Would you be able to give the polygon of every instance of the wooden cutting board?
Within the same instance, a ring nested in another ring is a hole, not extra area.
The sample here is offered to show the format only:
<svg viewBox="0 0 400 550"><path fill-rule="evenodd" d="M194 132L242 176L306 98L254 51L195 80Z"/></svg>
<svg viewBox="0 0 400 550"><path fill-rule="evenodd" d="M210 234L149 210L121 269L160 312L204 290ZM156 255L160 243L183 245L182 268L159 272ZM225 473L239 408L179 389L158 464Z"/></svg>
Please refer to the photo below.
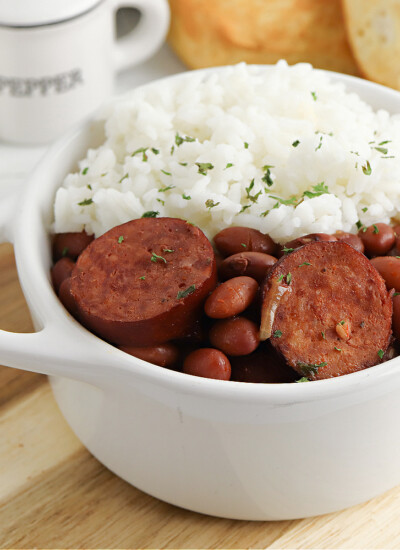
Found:
<svg viewBox="0 0 400 550"><path fill-rule="evenodd" d="M271 548L400 548L400 486L365 504L337 513L303 520L270 522L254 522L220 519L189 512L161 502L139 491L114 475L89 454L74 435L61 415L54 400L46 377L0 366L0 548ZM0 245L0 328L17 332L28 332L32 330L29 314L19 287L11 245Z"/></svg>

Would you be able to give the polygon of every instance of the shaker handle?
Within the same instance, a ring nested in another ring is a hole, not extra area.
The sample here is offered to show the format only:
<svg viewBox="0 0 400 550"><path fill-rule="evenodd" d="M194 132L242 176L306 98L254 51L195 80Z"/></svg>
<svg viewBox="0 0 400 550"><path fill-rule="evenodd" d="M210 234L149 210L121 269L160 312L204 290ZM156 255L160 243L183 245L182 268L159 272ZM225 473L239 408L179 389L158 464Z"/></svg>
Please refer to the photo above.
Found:
<svg viewBox="0 0 400 550"><path fill-rule="evenodd" d="M141 15L137 26L129 33L116 41L114 54L116 69L120 71L130 66L136 65L144 61L153 55L161 46L166 36L169 27L170 15L169 8L167 0L112 0L111 4L114 15L118 9L125 7L135 8L139 10Z"/></svg>

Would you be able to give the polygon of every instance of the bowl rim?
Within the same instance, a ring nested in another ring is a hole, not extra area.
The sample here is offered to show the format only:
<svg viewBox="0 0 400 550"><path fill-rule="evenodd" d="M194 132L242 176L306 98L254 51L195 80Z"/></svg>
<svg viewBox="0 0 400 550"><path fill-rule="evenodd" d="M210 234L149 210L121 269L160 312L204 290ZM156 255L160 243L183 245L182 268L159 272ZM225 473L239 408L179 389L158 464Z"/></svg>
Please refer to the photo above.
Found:
<svg viewBox="0 0 400 550"><path fill-rule="evenodd" d="M55 294L50 282L49 267L49 247L43 252L43 238L49 237L48 220L49 212L42 212L42 203L54 204L54 192L62 184L53 185L52 199L49 203L49 182L43 186L43 180L50 179L59 160L71 156L71 149L93 125L96 115L86 119L56 141L48 150L23 188L25 195L19 203L14 226L15 254L20 281L30 309L37 319L39 327L54 323L68 328L74 333L83 337L88 346L95 344L109 356L111 351L113 359L108 368L122 370L128 376L138 377L142 381L190 394L238 401L242 400L280 404L298 402L309 402L332 398L361 390L371 390L393 379L400 370L400 356L381 364L343 376L315 381L311 384L283 383L254 383L216 380L192 376L160 367L126 354L91 333L68 314ZM333 82L343 83L350 91L365 90L367 94L372 94L383 107L384 99L390 98L397 102L400 113L400 93L384 86L349 75L318 69L313 70L328 74ZM227 70L233 66L223 66L180 73L153 81L121 95L112 98L111 102L123 100L132 93L174 79L186 79L192 76ZM248 65L263 70L269 70L275 65ZM78 157L83 158L86 150Z"/></svg>

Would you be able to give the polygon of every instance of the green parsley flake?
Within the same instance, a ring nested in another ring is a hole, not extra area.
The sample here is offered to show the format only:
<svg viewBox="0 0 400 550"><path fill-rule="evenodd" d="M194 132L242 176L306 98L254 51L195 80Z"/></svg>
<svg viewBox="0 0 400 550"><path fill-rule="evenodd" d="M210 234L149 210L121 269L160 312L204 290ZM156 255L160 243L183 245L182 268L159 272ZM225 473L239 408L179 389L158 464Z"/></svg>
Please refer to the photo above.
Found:
<svg viewBox="0 0 400 550"><path fill-rule="evenodd" d="M160 213L157 211L148 211L144 213L143 212L142 218L156 218Z"/></svg>
<svg viewBox="0 0 400 550"><path fill-rule="evenodd" d="M291 284L292 280L292 275L289 271L288 274L286 276L286 282L289 286Z"/></svg>
<svg viewBox="0 0 400 550"><path fill-rule="evenodd" d="M327 185L326 186L324 182L322 182L312 187L312 191L305 191L302 196L305 196L309 198L313 198L325 194L329 194L329 190Z"/></svg>
<svg viewBox="0 0 400 550"><path fill-rule="evenodd" d="M153 252L151 257L151 261L153 262L157 262L157 260L161 260L165 263L167 263L167 261L164 257L160 256Z"/></svg>
<svg viewBox="0 0 400 550"><path fill-rule="evenodd" d="M207 171L212 169L215 167L210 163L195 163L198 167L198 173L199 173L205 176L207 175Z"/></svg>
<svg viewBox="0 0 400 550"><path fill-rule="evenodd" d="M246 205L242 206L241 211L240 209L239 214L244 212L249 208L251 207L250 203L249 205Z"/></svg>
<svg viewBox="0 0 400 550"><path fill-rule="evenodd" d="M77 204L80 206L86 206L92 204L93 202L92 198L87 198L89 199L85 199Z"/></svg>
<svg viewBox="0 0 400 550"><path fill-rule="evenodd" d="M159 198L156 198L157 201L164 206L165 205L165 201Z"/></svg>
<svg viewBox="0 0 400 550"><path fill-rule="evenodd" d="M263 171L265 172L264 176L260 179L269 187L271 187L273 184L274 183L271 177L270 167L271 168L274 166L269 166L267 165L263 167Z"/></svg>
<svg viewBox="0 0 400 550"><path fill-rule="evenodd" d="M163 248L163 252L169 253L173 253L174 251L174 249L165 248L164 250Z"/></svg>
<svg viewBox="0 0 400 550"><path fill-rule="evenodd" d="M176 299L179 300L186 297L194 292L196 288L194 284L193 284L183 291L179 291L177 294L177 295Z"/></svg>
<svg viewBox="0 0 400 550"><path fill-rule="evenodd" d="M282 251L286 254L290 253L294 251L294 248L287 248L285 245L282 249Z"/></svg>
<svg viewBox="0 0 400 550"><path fill-rule="evenodd" d="M166 175L168 176L172 176L173 175L169 172L165 170L161 169L161 172Z"/></svg>
<svg viewBox="0 0 400 550"><path fill-rule="evenodd" d="M379 233L379 229L376 224L373 224L373 229L374 227L373 232L373 234L377 234Z"/></svg>
<svg viewBox="0 0 400 550"><path fill-rule="evenodd" d="M182 166L186 167L188 164L187 162L180 162L179 164Z"/></svg>
<svg viewBox="0 0 400 550"><path fill-rule="evenodd" d="M244 148L247 149L249 148L249 144L246 142L244 142Z"/></svg>
<svg viewBox="0 0 400 550"><path fill-rule="evenodd" d="M63 258L64 257L68 254L68 252L69 248L68 247L64 247L61 254Z"/></svg>
<svg viewBox="0 0 400 550"><path fill-rule="evenodd" d="M334 349L339 352L343 351L341 350L343 349L337 348L339 347L334 346Z"/></svg>
<svg viewBox="0 0 400 550"><path fill-rule="evenodd" d="M382 359L384 355L384 351L381 349L379 349L377 353L380 359Z"/></svg>
<svg viewBox="0 0 400 550"><path fill-rule="evenodd" d="M374 147L374 149L381 153L385 155L387 155L388 151L388 149L383 147L381 147L377 146L379 147Z"/></svg>
<svg viewBox="0 0 400 550"><path fill-rule="evenodd" d="M321 331L321 333L322 339L326 340L326 336L324 331Z"/></svg>
<svg viewBox="0 0 400 550"><path fill-rule="evenodd" d="M307 377L303 377L298 380L296 380L296 383L302 383L311 381L307 378Z"/></svg>
<svg viewBox="0 0 400 550"><path fill-rule="evenodd" d="M394 292L393 295L393 297L400 295L400 292Z"/></svg>
<svg viewBox="0 0 400 550"><path fill-rule="evenodd" d="M157 155L161 152L159 150L155 148L151 148L151 152L152 150L153 154Z"/></svg>
<svg viewBox="0 0 400 550"><path fill-rule="evenodd" d="M122 181L129 177L128 173L124 174L121 178L118 183L122 183Z"/></svg>
<svg viewBox="0 0 400 550"><path fill-rule="evenodd" d="M278 279L278 282L281 282L283 280L284 276L282 273Z"/></svg>
<svg viewBox="0 0 400 550"><path fill-rule="evenodd" d="M90 190L92 190L92 186L89 184L87 184L87 188Z"/></svg>
<svg viewBox="0 0 400 550"><path fill-rule="evenodd" d="M124 237L122 235L120 236L119 236L118 240L118 244L120 244L124 241Z"/></svg>
<svg viewBox="0 0 400 550"><path fill-rule="evenodd" d="M140 278L139 276L139 280L145 280L146 277L145 276L141 276Z"/></svg>
<svg viewBox="0 0 400 550"><path fill-rule="evenodd" d="M86 175L88 172L89 168L87 167L85 167L82 171L82 175Z"/></svg>
<svg viewBox="0 0 400 550"><path fill-rule="evenodd" d="M271 198L278 201L278 203L272 208L278 208L279 206L279 204L291 206L290 205L296 206L298 201L296 197L294 196L288 199L284 199L276 196L270 195L269 194L270 198Z"/></svg>
<svg viewBox="0 0 400 550"><path fill-rule="evenodd" d="M303 262L301 265L300 263L298 267L306 266L310 266L312 264L308 262Z"/></svg>
<svg viewBox="0 0 400 550"><path fill-rule="evenodd" d="M381 142L377 145L381 146L386 144L391 143L391 140L386 140Z"/></svg>
<svg viewBox="0 0 400 550"><path fill-rule="evenodd" d="M319 143L315 149L315 151L318 151L322 146L322 140L323 136L321 134L320 138Z"/></svg>
<svg viewBox="0 0 400 550"><path fill-rule="evenodd" d="M227 163L226 167L223 169L227 169L234 166L234 164L232 163Z"/></svg>
<svg viewBox="0 0 400 550"><path fill-rule="evenodd" d="M142 153L142 161L145 162L149 159L148 158L146 152L149 149L146 147L141 147L132 153L131 156L132 157L136 156L138 154Z"/></svg>
<svg viewBox="0 0 400 550"><path fill-rule="evenodd" d="M212 199L207 199L205 202L205 206L210 210L220 204L220 202L215 203Z"/></svg>
<svg viewBox="0 0 400 550"><path fill-rule="evenodd" d="M162 193L174 188L176 187L173 185L170 186L168 186L158 189L158 192Z"/></svg>
<svg viewBox="0 0 400 550"><path fill-rule="evenodd" d="M301 370L304 375L306 375L312 373L317 373L319 369L326 366L328 362L322 362L319 364L311 364L300 362L298 362L297 365Z"/></svg>
<svg viewBox="0 0 400 550"><path fill-rule="evenodd" d="M242 247L247 248L247 245L244 243L240 243Z"/></svg>
<svg viewBox="0 0 400 550"><path fill-rule="evenodd" d="M185 200L191 200L191 196L190 195L186 195L184 192L182 195L182 198Z"/></svg>
<svg viewBox="0 0 400 550"><path fill-rule="evenodd" d="M295 140L292 144L293 147L297 147L300 143L300 142L299 140Z"/></svg>
<svg viewBox="0 0 400 550"><path fill-rule="evenodd" d="M273 337L277 338L281 338L282 335L282 331L278 330L277 330L273 333Z"/></svg>
<svg viewBox="0 0 400 550"><path fill-rule="evenodd" d="M250 183L248 187L245 188L246 193L247 195L247 199L248 199L255 203L257 202L258 198L261 194L262 192L261 190L257 193L255 195L251 195L250 193L254 186L254 178Z"/></svg>
<svg viewBox="0 0 400 550"><path fill-rule="evenodd" d="M196 139L188 136L185 136L183 137L176 133L175 138L175 144L178 146L182 145L185 142L192 142L196 141Z"/></svg>
<svg viewBox="0 0 400 550"><path fill-rule="evenodd" d="M315 91L312 91L311 94L314 101L317 101L317 95Z"/></svg>
<svg viewBox="0 0 400 550"><path fill-rule="evenodd" d="M371 175L372 171L372 169L368 160L367 160L365 165L362 166L362 170L365 176L366 175Z"/></svg>
<svg viewBox="0 0 400 550"><path fill-rule="evenodd" d="M363 209L362 207L362 212L366 213L368 211L368 207L364 207Z"/></svg>

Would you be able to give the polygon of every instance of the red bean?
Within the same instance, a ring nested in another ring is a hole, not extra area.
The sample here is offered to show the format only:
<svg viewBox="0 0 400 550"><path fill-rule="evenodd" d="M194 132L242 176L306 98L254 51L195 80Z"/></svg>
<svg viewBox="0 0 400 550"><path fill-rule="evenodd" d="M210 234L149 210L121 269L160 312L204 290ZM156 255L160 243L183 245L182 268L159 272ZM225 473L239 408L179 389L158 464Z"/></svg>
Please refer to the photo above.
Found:
<svg viewBox="0 0 400 550"><path fill-rule="evenodd" d="M362 239L357 235L340 231L339 231L335 233L335 236L337 240L345 242L354 248L358 251L362 253L364 253L365 248Z"/></svg>
<svg viewBox="0 0 400 550"><path fill-rule="evenodd" d="M219 252L224 256L228 256L242 252L260 252L273 255L277 246L270 237L257 230L245 227L229 227L219 232L214 238L214 242Z"/></svg>
<svg viewBox="0 0 400 550"><path fill-rule="evenodd" d="M51 269L51 277L54 289L58 295L60 287L64 280L70 277L75 264L70 258L64 257L57 261Z"/></svg>
<svg viewBox="0 0 400 550"><path fill-rule="evenodd" d="M400 259L396 257L388 256L380 256L371 259L371 263L377 270L383 278L389 291L394 288L398 292L400 292Z"/></svg>
<svg viewBox="0 0 400 550"><path fill-rule="evenodd" d="M280 251L279 256L282 256L285 252L286 248L289 252L292 249L296 249L302 246L311 242L328 241L336 241L337 237L329 234L321 233L315 233L313 234L308 234L298 238L285 243L284 247Z"/></svg>
<svg viewBox="0 0 400 550"><path fill-rule="evenodd" d="M228 279L242 275L251 277L255 279L260 283L262 282L272 266L276 263L277 259L271 255L259 252L242 252L228 257L223 261L219 269L219 273L222 279Z"/></svg>
<svg viewBox="0 0 400 550"><path fill-rule="evenodd" d="M242 276L233 278L223 283L215 289L207 299L205 303L205 312L210 318L221 319L232 317L244 311L253 301L258 291L258 283L253 278Z"/></svg>
<svg viewBox="0 0 400 550"><path fill-rule="evenodd" d="M89 235L84 231L80 232L60 233L54 236L53 245L53 259L56 261L65 256L70 258L75 261L81 253L94 239L94 235Z"/></svg>
<svg viewBox="0 0 400 550"><path fill-rule="evenodd" d="M183 367L183 371L187 374L208 378L224 380L229 380L231 375L231 366L229 361L225 354L218 350L210 348L203 348L194 351L186 357Z"/></svg>
<svg viewBox="0 0 400 550"><path fill-rule="evenodd" d="M119 346L119 349L138 358L153 364L163 367L171 367L177 362L179 354L178 349L176 346L170 343L165 343L157 346L147 347Z"/></svg>
<svg viewBox="0 0 400 550"><path fill-rule="evenodd" d="M393 297L393 309L392 326L393 332L395 337L400 340L400 295L397 295Z"/></svg>
<svg viewBox="0 0 400 550"><path fill-rule="evenodd" d="M387 224L381 223L377 223L366 228L362 228L357 235L361 238L365 247L365 253L369 256L382 256L388 253L395 243L396 238L393 228Z"/></svg>
<svg viewBox="0 0 400 550"><path fill-rule="evenodd" d="M209 333L209 338L211 343L214 347L219 349L228 355L237 356L247 355L253 352L259 346L258 329L256 324L244 317L238 317L230 319L222 320L215 323Z"/></svg>

